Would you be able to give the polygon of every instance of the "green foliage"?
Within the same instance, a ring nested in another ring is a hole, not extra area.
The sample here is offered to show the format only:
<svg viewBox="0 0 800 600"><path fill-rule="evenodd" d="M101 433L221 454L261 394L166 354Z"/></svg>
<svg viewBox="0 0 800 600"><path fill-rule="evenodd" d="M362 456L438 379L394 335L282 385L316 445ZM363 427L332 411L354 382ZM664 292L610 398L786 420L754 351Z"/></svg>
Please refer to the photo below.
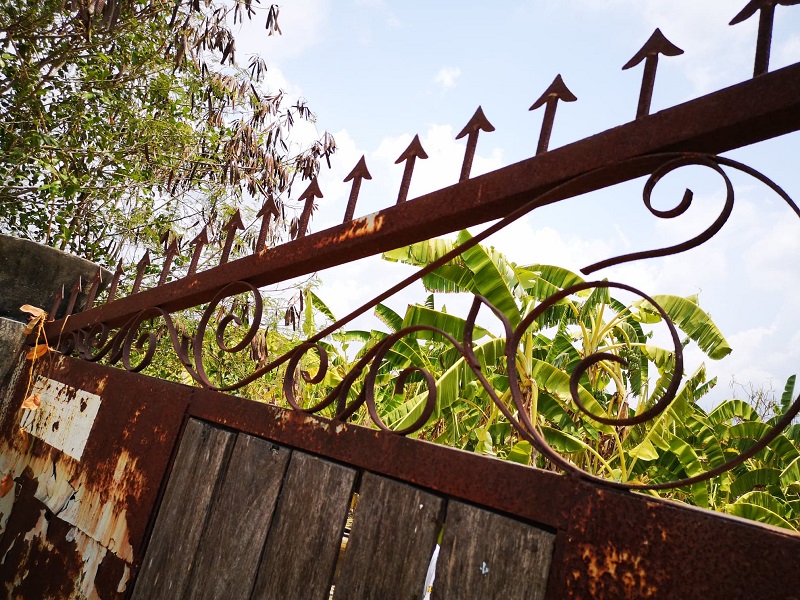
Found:
<svg viewBox="0 0 800 600"><path fill-rule="evenodd" d="M187 238L208 222L213 242L244 194L260 198L279 195L290 187L295 176L312 177L322 156L328 157L336 147L329 136L293 155L286 141L295 119L314 120L304 103L285 106L283 93L266 93L259 84L267 68L262 58L253 56L247 69L235 63L235 41L229 21L256 14L249 1L232 3L149 0L94 2L3 0L0 4L0 193L0 232L48 244L110 266L130 245L156 248L165 231ZM276 5L266 11L269 33L278 31Z"/></svg>

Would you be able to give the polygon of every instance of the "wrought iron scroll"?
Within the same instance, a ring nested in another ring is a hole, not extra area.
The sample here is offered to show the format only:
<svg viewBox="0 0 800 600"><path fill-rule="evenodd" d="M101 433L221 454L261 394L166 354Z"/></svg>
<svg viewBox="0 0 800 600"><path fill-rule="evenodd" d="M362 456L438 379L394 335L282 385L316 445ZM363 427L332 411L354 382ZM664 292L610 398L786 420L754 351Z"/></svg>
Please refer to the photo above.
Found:
<svg viewBox="0 0 800 600"><path fill-rule="evenodd" d="M616 427L631 426L656 419L674 401L683 377L683 351L676 327L662 307L644 292L626 284L606 281L585 282L562 289L543 300L514 328L502 312L483 297L475 296L461 341L435 327L419 325L399 330L365 351L338 385L314 406L304 407L295 392L295 376L299 372L304 383L315 384L322 382L327 373L329 360L325 348L320 342L391 296L449 262L531 211L572 188L580 189L584 179L604 176L598 171L571 180L520 207L509 215L289 351L257 369L240 381L226 385L214 384L204 368L203 341L212 316L220 311L224 299L246 292L253 302L253 313L249 322L229 311L220 318L214 333L217 350L228 353L237 353L247 348L257 334L263 315L263 301L257 288L245 282L232 284L223 289L204 311L194 336L181 331L169 313L156 307L142 311L127 324L111 335L107 327L99 326L72 334L62 340L64 352L76 351L83 359L94 361L105 358L112 363L121 362L126 370L141 371L152 361L157 341L153 332L139 332L142 323L160 318L166 326L172 347L189 375L202 387L223 391L236 391L286 364L283 386L284 397L294 410L315 414L334 406L334 420L345 421L365 406L373 423L382 430L405 436L419 430L427 424L436 406L436 385L432 374L418 367L409 367L399 373L395 382L396 391L400 392L413 372L421 375L428 389L423 411L415 422L400 430L393 430L381 420L376 400L376 380L383 360L394 344L406 336L422 330L434 333L446 340L467 362L475 377L518 434L556 465L568 472L625 488L648 489L675 488L705 480L734 467L767 446L800 412L799 397L773 430L748 450L722 465L696 476L669 483L643 485L634 483L609 482L581 471L547 444L525 404L517 373L516 354L523 335L543 312L561 300L581 291L599 288L623 290L638 296L652 305L669 329L675 360L673 376L663 395L645 411L634 415L611 417L593 414L580 398L577 385L583 373L593 365L606 360L626 364L624 358L616 354L604 352L584 357L572 372L570 382L572 401L577 410L596 422ZM676 206L667 210L654 209L650 198L655 187L666 174L685 166L701 166L711 169L722 177L726 191L725 201L718 217L700 234L680 244L612 258L591 265L582 270L586 275L608 266L631 261L678 254L699 246L721 230L734 208L734 189L723 166L741 171L759 180L779 195L799 219L800 208L779 186L758 171L731 159L711 155L675 153L634 159L623 167L659 162L643 187L643 201L653 215L659 218L674 218L684 214L694 199L689 189ZM501 399L482 371L473 346L475 323L480 309L485 306L501 321L505 335L505 355L514 413ZM319 355L319 367L313 375L299 369L301 360L311 350ZM225 329L232 324L246 328L245 333L237 343L228 346L225 340ZM143 355L136 363L131 358L135 348ZM349 401L358 381L361 385L353 400Z"/></svg>
<svg viewBox="0 0 800 600"><path fill-rule="evenodd" d="M521 338L542 313L561 300L584 290L606 288L632 293L651 305L669 329L675 360L673 375L661 397L640 414L609 416L593 414L581 399L577 387L584 371L607 361L626 364L624 357L607 351L583 357L571 373L570 391L575 410L598 423L622 428L657 419L674 402L683 377L683 352L676 326L655 300L642 291L621 282L595 281L566 287L543 300L516 327L484 297L475 296L461 340L433 326L416 326L396 331L364 351L338 384L313 406L304 406L296 391L298 379L311 386L322 383L331 367L324 340L396 293L441 267L533 210L583 192L600 182L621 181L620 173L650 174L643 188L644 205L656 219L671 219L685 214L694 200L688 188L679 202L668 210L655 209L651 200L654 189L667 174L687 166L701 166L721 176L726 192L721 212L703 232L679 244L613 257L589 265L582 270L586 276L613 265L682 253L706 243L724 227L734 209L734 189L725 169L734 169L756 178L780 196L799 219L800 208L779 186L755 169L721 156L691 152L645 154L574 176L519 206L485 230L283 354L260 365L242 379L232 383L213 380L205 363L204 341L211 332L216 352L239 353L253 343L264 317L264 303L258 288L248 281L236 281L220 287L201 315L195 333L188 333L172 313L159 305L128 313L128 321L113 331L105 322L62 332L58 348L90 361L104 360L138 373L152 363L160 339L145 325L154 321L162 322L165 336L187 374L201 387L228 392L239 390L270 373L284 368L283 394L292 409L315 415L324 411L335 420L346 421L365 411L377 428L401 435L413 434L428 423L437 403L434 375L419 367L409 367L396 374L395 391L400 393L412 378L423 382L427 390L423 408L414 422L399 430L393 430L382 420L375 394L379 371L389 351L404 337L424 331L444 338L466 361L476 379L518 434L556 466L578 476L629 489L671 489L707 480L738 465L768 446L800 412L800 396L768 434L740 455L702 474L669 483L645 484L606 481L582 471L548 445L525 404L515 360ZM472 342L480 309L489 310L503 324L506 358L513 410L503 402L481 368ZM631 68L644 61L644 71L636 114L637 123L649 118L659 55L674 56L683 53L658 30L622 69ZM732 26L760 12L754 77L767 73L775 5L797 3L752 1L731 22ZM545 107L536 154L548 154L558 101L572 102L577 99L559 75L530 109ZM458 182L468 185L480 131L494 131L480 106L456 139L468 138ZM428 158L417 135L396 162L405 164L396 204L405 205L416 159ZM306 237L316 198L324 197L315 177L298 200L303 204L292 234L297 239ZM353 220L362 181L372 179L363 156L344 182L353 181L344 221ZM197 273L200 257L210 238L204 228L189 245L193 250L181 290L192 298L191 280ZM270 221L282 217L273 198L255 215L261 226L253 253L264 252ZM229 262L237 231L245 227L238 211L226 226L219 266ZM179 248L174 239L159 270L158 287L165 285ZM145 274L151 261L148 253L138 262L132 285L132 296L145 287ZM246 318L225 306L227 300L241 294L248 296L251 314ZM120 263L111 280L105 303L114 303L124 273ZM311 351L318 356L318 367L312 375L301 368L302 361ZM100 273L88 288L90 310L103 283ZM83 283L77 282L70 291L67 314L71 314ZM243 331L236 342L226 342L231 326ZM55 306L67 298L67 291L62 291ZM213 332L209 329L216 315L217 323Z"/></svg>

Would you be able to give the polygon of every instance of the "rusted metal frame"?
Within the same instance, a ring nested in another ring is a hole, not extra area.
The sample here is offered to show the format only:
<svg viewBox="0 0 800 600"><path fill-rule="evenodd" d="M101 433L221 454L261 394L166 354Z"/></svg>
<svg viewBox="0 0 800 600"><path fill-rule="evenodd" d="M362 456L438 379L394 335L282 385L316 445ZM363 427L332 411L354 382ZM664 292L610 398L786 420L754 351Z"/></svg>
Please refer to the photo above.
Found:
<svg viewBox="0 0 800 600"><path fill-rule="evenodd" d="M138 398L142 387L156 386L167 402L169 412L182 411L184 416L161 422L160 433L174 442L163 449L168 452L179 443L179 433L188 418L199 419L422 487L449 498L457 499L555 530L558 539L549 579L548 598L589 597L646 597L651 587L657 597L793 597L800 583L800 572L796 568L796 557L800 549L800 537L781 530L664 500L603 488L571 477L521 466L438 445L335 422L223 394L141 377L102 365L94 365L64 356L49 375L68 385L93 389L92 382L104 381L104 395L112 392L119 402L126 399L118 393L125 388ZM747 552L750 558L733 559L723 548ZM705 566L701 569L686 569L681 562L688 559ZM171 469L162 467L153 479ZM143 554L143 545L136 552L137 561Z"/></svg>
<svg viewBox="0 0 800 600"><path fill-rule="evenodd" d="M339 462L411 483L445 495L477 504L555 529L565 529L568 523L568 499L575 495L577 480L552 472L528 468L510 462L490 460L473 453L327 419L207 390L196 390L187 409L188 415Z"/></svg>
<svg viewBox="0 0 800 600"><path fill-rule="evenodd" d="M102 323L110 327L120 326L146 307L157 307L172 312L208 302L225 286L236 281L244 281L259 287L279 282L501 217L520 205L570 179L633 157L672 151L720 153L789 133L800 129L800 65L793 65L626 124L563 147L380 211L374 214L208 270L69 317L66 322L58 321L48 324L46 333L53 337ZM634 168L609 169L602 177L584 179L582 187L572 188L562 197L550 197L550 203L645 175L647 169L641 164Z"/></svg>
<svg viewBox="0 0 800 600"><path fill-rule="evenodd" d="M625 362L618 355L602 352L586 356L572 372L570 389L573 401L579 410L593 420L605 425L628 426L646 421L664 410L675 397L683 374L681 343L674 325L655 301L642 292L624 284L603 281L577 284L553 294L542 302L514 328L506 316L484 298L477 296L465 324L463 339L459 341L445 332L429 326L417 326L401 329L369 349L336 387L314 406L309 407L296 399L294 374L304 353L315 348L314 343L341 327L349 318L395 292L394 287L284 355L263 366L240 382L219 388L204 374L201 346L194 344L194 368L188 359L185 345L181 345L169 314L158 309L145 310L137 319L162 316L168 328L174 348L188 372L207 388L228 392L240 388L287 361L283 392L284 398L297 413L316 413L337 402L335 420L345 422L365 403L373 423L388 434L407 435L424 426L434 410L436 399L434 377L419 366L406 368L395 378L396 392L400 394L408 375L416 372L424 377L428 393L424 409L416 421L402 430L391 430L381 419L376 405L375 390L377 372L388 350L401 337L422 330L430 331L447 340L466 359L476 378L514 429L539 452L565 472L604 486L634 489L670 489L706 480L739 464L762 449L790 423L800 410L799 398L774 429L746 452L702 474L676 481L654 484L607 481L583 472L548 445L527 414L514 365L520 337L537 317L558 301L580 291L601 287L624 289L637 295L656 308L670 330L675 354L675 372L663 395L650 409L634 417L607 417L595 414L580 401L577 389L580 377L590 365L603 361ZM689 153L672 153L632 159L624 164L660 161L659 167L650 174L644 189L643 200L655 217L668 218L680 216L691 205L691 193L687 191L681 203L667 211L652 208L651 194L658 181L673 170L690 165L710 167L724 179L727 191L725 205L716 221L703 233L676 246L617 257L583 269L585 274L604 264L617 264L631 260L673 254L692 248L709 239L724 225L733 208L734 200L733 186L721 165L746 172L771 188L800 216L800 209L779 186L755 170L730 159ZM512 396L518 418L498 397L494 388L486 379L473 352L472 339L475 319L481 306L487 306L504 325L506 343L505 351ZM407 281L411 281L464 251L466 245L475 244L527 212L535 203L547 201L541 198L520 207L473 238L439 258ZM220 299L239 291L250 291L256 303L249 333L234 347L226 347L217 339L221 349L232 353L247 346L261 322L260 294L251 284L237 283L227 287L220 293ZM124 338L122 360L127 370L138 370L147 363L155 347L151 341L146 358L137 365L131 364L127 352L136 338L136 323L122 330L99 351L98 358ZM321 360L316 375L300 371L306 383L321 383L327 372L327 353L323 347L315 346ZM198 328L197 339L205 339L204 331L211 314L216 311L217 298L205 311ZM368 371L356 399L349 403L347 399L354 383L369 365ZM580 185L580 177L564 185ZM549 191L550 196L559 194L560 187ZM234 318L230 313L220 323L225 323ZM582 177L597 177L597 171ZM83 343L81 353L88 352Z"/></svg>
<svg viewBox="0 0 800 600"><path fill-rule="evenodd" d="M796 553L800 551L800 537L779 529L669 501L601 487L575 478L492 459L464 451L332 421L201 389L192 396L187 415L428 489L442 495L470 503L555 530L557 538L547 598L588 597L647 597L647 589L658 591L658 597L719 597L713 590L726 590L722 597L735 597L735 590L748 591L752 597L769 588L771 597L792 597L800 583L800 572L796 568ZM757 548L759 558L744 564L719 549L724 548ZM709 567L687 574L681 563L687 556Z"/></svg>

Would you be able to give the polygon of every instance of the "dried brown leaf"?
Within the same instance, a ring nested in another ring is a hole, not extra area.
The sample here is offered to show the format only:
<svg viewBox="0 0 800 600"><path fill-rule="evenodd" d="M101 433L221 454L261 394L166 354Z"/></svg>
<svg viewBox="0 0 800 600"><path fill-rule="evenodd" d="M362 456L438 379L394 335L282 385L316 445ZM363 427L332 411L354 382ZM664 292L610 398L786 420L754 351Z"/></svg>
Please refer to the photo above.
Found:
<svg viewBox="0 0 800 600"><path fill-rule="evenodd" d="M47 344L43 343L44 344L38 344L31 349L26 355L26 359L30 360L34 360L39 358L48 352L50 348Z"/></svg>
<svg viewBox="0 0 800 600"><path fill-rule="evenodd" d="M30 410L34 410L38 409L41 403L41 396L37 393L33 393L26 398L22 404L21 408Z"/></svg>
<svg viewBox="0 0 800 600"><path fill-rule="evenodd" d="M25 304L20 307L20 310L33 316L40 318L46 316L47 312L42 309L31 305Z"/></svg>
<svg viewBox="0 0 800 600"><path fill-rule="evenodd" d="M40 319L33 317L29 322L24 329L24 333L26 336L32 333L33 332L40 321Z"/></svg>
<svg viewBox="0 0 800 600"><path fill-rule="evenodd" d="M11 474L9 471L0 481L0 498L5 497L8 493L14 486L14 482L11 476Z"/></svg>

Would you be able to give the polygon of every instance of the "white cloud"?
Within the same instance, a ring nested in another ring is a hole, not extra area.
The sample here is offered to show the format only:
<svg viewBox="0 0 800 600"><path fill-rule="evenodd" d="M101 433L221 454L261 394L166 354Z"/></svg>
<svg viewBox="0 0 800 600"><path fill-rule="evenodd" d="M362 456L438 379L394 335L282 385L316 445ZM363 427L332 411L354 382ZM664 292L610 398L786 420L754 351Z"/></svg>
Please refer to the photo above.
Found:
<svg viewBox="0 0 800 600"><path fill-rule="evenodd" d="M444 89L451 89L456 85L456 81L462 72L459 67L449 67L445 66L440 69L434 78L434 81Z"/></svg>

